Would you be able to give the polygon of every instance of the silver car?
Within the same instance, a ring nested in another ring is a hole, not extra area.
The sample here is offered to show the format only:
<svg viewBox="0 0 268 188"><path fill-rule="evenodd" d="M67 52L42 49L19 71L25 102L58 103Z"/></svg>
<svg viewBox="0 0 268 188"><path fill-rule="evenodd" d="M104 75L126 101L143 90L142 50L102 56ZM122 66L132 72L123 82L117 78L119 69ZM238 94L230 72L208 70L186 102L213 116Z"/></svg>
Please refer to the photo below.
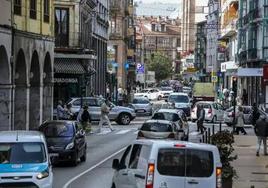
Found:
<svg viewBox="0 0 268 188"><path fill-rule="evenodd" d="M139 98L134 98L132 103L129 106L129 107L134 109L137 114L147 115L151 116L152 115L153 107L152 103L150 103L150 102L147 98L143 97L137 97Z"/></svg>
<svg viewBox="0 0 268 188"><path fill-rule="evenodd" d="M131 108L119 106L117 106L111 103L110 106L109 119L113 121L115 121L119 124L128 125L136 116L135 110ZM100 120L101 112L101 106L105 99L100 97L84 97L83 100L83 105L87 105L91 120L92 121L98 121ZM78 115L78 114L81 109L81 102L82 102L81 98L72 98L66 103L70 105L71 105L71 112L74 114Z"/></svg>
<svg viewBox="0 0 268 188"><path fill-rule="evenodd" d="M176 124L177 128L178 129L180 133L180 138L178 139L188 141L189 135L189 128L186 115L185 114L182 110L174 109L161 109L154 113L154 114L152 117L152 119L157 120L166 120L171 121Z"/></svg>
<svg viewBox="0 0 268 188"><path fill-rule="evenodd" d="M179 132L175 123L165 120L147 120L141 127L139 130L138 134L137 139L145 138L150 139L172 139L179 140Z"/></svg>
<svg viewBox="0 0 268 188"><path fill-rule="evenodd" d="M224 121L228 126L232 126L233 124L234 111L233 109L235 108L231 107L227 109L224 113ZM252 123L251 118L252 106L242 106L243 110L244 122L244 124L250 124ZM238 108L236 108L236 113L238 110Z"/></svg>

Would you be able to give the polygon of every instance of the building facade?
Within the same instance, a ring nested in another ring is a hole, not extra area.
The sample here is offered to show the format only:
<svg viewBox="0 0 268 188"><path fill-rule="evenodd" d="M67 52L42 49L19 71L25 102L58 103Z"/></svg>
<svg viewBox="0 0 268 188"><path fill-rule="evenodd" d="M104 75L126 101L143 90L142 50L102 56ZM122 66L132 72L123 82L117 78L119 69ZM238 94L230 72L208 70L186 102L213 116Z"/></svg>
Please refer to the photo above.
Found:
<svg viewBox="0 0 268 188"><path fill-rule="evenodd" d="M268 24L266 20L268 17L268 2L261 0L239 0L239 10L238 31L238 53L239 67L237 73L239 86L240 84L242 88L238 88L238 93L242 96L246 96L246 104L252 105L253 103L262 104L266 103L265 101L267 94L266 87L266 83L263 77L263 67L266 63L268 56Z"/></svg>
<svg viewBox="0 0 268 188"><path fill-rule="evenodd" d="M135 47L135 39L134 34L135 36L134 25L134 4L133 0L110 0L110 24L108 48L110 56L109 61L110 65L114 67L115 71L115 83L109 85L114 97L117 92L117 88L121 88L127 90L129 94L133 83L135 80L135 53L134 55Z"/></svg>
<svg viewBox="0 0 268 188"><path fill-rule="evenodd" d="M51 0L46 0L39 3L35 0L25 1L5 1L1 2L0 36L1 40L0 48L1 58L0 64L1 68L0 89L1 94L0 105L0 118L3 123L0 128L2 130L24 130L35 129L45 120L52 118L53 109L52 105L53 93L53 80L54 34L53 29L54 23L53 10L53 5Z"/></svg>
<svg viewBox="0 0 268 188"><path fill-rule="evenodd" d="M198 74L199 80L203 82L207 82L209 80L209 76L206 71L206 56L207 38L207 21L203 21L198 23L197 23L196 27L197 27L196 35L195 54L195 58L194 56L195 62L195 69L198 70Z"/></svg>
<svg viewBox="0 0 268 188"><path fill-rule="evenodd" d="M221 71L223 78L223 88L227 88L230 89L234 86L233 85L232 81L235 76L236 78L237 71L238 65L237 67L238 62L237 55L236 57L237 51L237 31L236 24L238 19L238 15L239 1L230 1L222 0L221 3L220 12L222 13L220 16L220 23L219 40L222 45L224 49L224 57L223 55L224 62L221 63Z"/></svg>
<svg viewBox="0 0 268 188"><path fill-rule="evenodd" d="M150 59L154 54L160 52L167 56L172 62L174 71L179 69L180 64L179 63L179 56L178 56L181 45L181 36L180 34L181 30L181 26L180 19L172 19L168 17L141 16L137 18L137 22L136 49L137 58L138 62L146 61L146 59Z"/></svg>
<svg viewBox="0 0 268 188"><path fill-rule="evenodd" d="M55 105L59 99L65 102L70 98L73 97L87 96L91 94L98 95L105 95L106 89L105 83L106 59L105 60L108 26L108 0L98 1L94 0L74 1L60 1L54 0L55 12L55 69L54 100Z"/></svg>

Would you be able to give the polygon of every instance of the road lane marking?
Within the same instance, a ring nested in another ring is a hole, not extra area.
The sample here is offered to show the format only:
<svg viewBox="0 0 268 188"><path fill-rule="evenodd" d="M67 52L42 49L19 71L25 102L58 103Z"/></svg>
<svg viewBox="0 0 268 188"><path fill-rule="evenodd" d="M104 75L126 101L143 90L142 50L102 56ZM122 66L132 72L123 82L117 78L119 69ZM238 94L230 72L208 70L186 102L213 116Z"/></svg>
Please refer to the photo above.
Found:
<svg viewBox="0 0 268 188"><path fill-rule="evenodd" d="M121 130L118 132L114 134L124 134L131 131L131 129L126 129L128 130Z"/></svg>
<svg viewBox="0 0 268 188"><path fill-rule="evenodd" d="M64 184L63 188L68 188L69 185L74 181L87 173L93 170L99 166L112 158L125 150L128 147L125 147L121 149L114 153L108 157L104 159L98 163L86 170L76 176L71 179L65 184Z"/></svg>

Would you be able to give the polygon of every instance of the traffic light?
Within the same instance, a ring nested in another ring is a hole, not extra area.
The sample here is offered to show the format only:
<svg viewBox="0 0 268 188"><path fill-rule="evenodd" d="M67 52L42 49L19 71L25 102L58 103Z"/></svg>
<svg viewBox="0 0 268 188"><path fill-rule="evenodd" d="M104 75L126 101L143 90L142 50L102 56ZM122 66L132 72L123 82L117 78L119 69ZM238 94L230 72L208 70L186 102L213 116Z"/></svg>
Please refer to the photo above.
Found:
<svg viewBox="0 0 268 188"><path fill-rule="evenodd" d="M233 85L232 90L234 92L234 96L236 99L237 93L237 77L232 77L232 87Z"/></svg>

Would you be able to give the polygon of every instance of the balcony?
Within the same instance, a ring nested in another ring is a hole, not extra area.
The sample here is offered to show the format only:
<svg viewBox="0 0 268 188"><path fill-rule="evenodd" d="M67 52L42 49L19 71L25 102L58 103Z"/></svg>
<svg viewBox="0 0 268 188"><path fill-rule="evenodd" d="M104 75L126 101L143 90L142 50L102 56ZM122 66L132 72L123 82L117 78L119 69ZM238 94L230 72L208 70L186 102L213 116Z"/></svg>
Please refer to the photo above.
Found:
<svg viewBox="0 0 268 188"><path fill-rule="evenodd" d="M97 0L87 0L86 3L91 9L95 9L93 8L97 7Z"/></svg>
<svg viewBox="0 0 268 188"><path fill-rule="evenodd" d="M253 49L249 49L248 52L248 59L251 60L257 59L257 48L251 48Z"/></svg>
<svg viewBox="0 0 268 188"><path fill-rule="evenodd" d="M123 37L121 33L117 32L112 32L111 34L110 32L109 39L112 40L123 40Z"/></svg>
<svg viewBox="0 0 268 188"><path fill-rule="evenodd" d="M115 0L111 0L110 5L110 9L111 13L113 13L120 12L122 7L120 3L120 1Z"/></svg>
<svg viewBox="0 0 268 188"><path fill-rule="evenodd" d="M249 20L252 22L259 18L260 18L260 11L257 9L255 9L253 10L248 13L249 17Z"/></svg>
<svg viewBox="0 0 268 188"><path fill-rule="evenodd" d="M231 36L235 35L237 31L236 30L236 25L237 19L233 19L235 20L231 20L225 27L222 27L221 32L221 39L228 38Z"/></svg>

